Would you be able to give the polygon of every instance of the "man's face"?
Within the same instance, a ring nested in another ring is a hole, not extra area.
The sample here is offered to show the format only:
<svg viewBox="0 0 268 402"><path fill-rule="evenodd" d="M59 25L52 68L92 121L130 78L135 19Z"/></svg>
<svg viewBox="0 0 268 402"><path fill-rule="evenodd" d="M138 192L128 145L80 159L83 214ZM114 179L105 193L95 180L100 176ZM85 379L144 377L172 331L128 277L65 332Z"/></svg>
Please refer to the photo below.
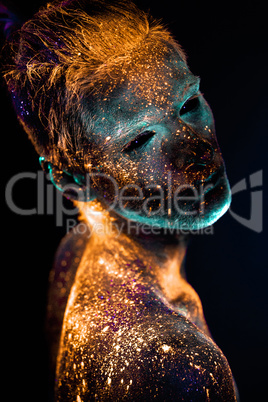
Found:
<svg viewBox="0 0 268 402"><path fill-rule="evenodd" d="M227 210L230 204L230 190L220 150L216 140L213 116L209 107L199 90L199 79L192 74L183 60L175 52L168 57L155 63L147 62L133 70L122 83L98 104L94 134L89 139L93 147L89 171L94 172L89 183L99 198L106 206L125 218L149 225L156 225L163 228L198 229L211 225Z"/></svg>

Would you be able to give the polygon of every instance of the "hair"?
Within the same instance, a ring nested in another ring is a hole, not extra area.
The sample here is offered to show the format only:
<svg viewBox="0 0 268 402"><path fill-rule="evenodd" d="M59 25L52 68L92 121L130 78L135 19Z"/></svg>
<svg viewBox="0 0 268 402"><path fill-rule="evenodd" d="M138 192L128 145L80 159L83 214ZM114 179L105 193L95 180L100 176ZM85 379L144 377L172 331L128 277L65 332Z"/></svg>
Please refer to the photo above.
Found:
<svg viewBox="0 0 268 402"><path fill-rule="evenodd" d="M185 61L185 56L181 48L164 26L129 1L71 0L67 1L55 1L42 8L6 41L5 52L9 59L5 66L4 77L11 95L18 118L39 154L58 166L67 165L78 168L82 164L86 145L86 131L94 129L90 116L94 109L94 98L105 92L108 82L118 83L134 64L137 65L137 59L155 55L160 47L164 52L175 48ZM87 125L82 117L83 113L88 115Z"/></svg>

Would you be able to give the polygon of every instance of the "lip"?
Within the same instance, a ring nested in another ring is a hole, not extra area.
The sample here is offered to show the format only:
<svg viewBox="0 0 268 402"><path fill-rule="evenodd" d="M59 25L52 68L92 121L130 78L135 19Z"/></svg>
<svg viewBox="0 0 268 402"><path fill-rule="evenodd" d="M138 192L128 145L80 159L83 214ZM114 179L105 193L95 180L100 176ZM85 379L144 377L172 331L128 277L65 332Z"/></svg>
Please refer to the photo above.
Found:
<svg viewBox="0 0 268 402"><path fill-rule="evenodd" d="M221 185L223 180L225 176L225 171L223 166L222 166L216 170L210 174L209 174L207 178L204 178L196 180L193 185L180 191L179 193L178 200L185 202L189 196L189 199L190 204L193 204L193 201L191 201L193 198L195 188L199 195L198 200L196 199L197 202L199 202L201 198L209 194L210 194L214 193L212 192L217 189L219 185Z"/></svg>
<svg viewBox="0 0 268 402"><path fill-rule="evenodd" d="M220 168L210 174L207 178L202 180L198 180L196 183L196 185L200 187L200 186L207 187L207 190L205 190L205 193L210 192L212 188L216 187L224 176L225 173L224 168L222 165Z"/></svg>

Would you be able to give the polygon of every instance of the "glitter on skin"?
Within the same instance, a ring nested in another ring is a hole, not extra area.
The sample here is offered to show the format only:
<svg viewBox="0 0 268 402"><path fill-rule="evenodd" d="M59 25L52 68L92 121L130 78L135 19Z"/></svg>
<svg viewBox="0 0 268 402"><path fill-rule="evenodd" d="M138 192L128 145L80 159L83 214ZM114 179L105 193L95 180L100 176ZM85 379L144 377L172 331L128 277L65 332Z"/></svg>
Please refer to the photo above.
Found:
<svg viewBox="0 0 268 402"><path fill-rule="evenodd" d="M202 229L216 221L229 208L230 190L216 136L212 113L199 89L200 80L190 72L180 47L163 26L135 8L130 2L78 2L68 1L49 4L24 25L10 46L13 58L5 77L19 119L35 146L55 186L63 191L70 182L82 194L96 201L78 203L86 230L69 233L60 245L51 279L51 286L48 310L53 338L52 353L57 352L56 402L121 401L236 401L235 389L231 371L226 358L212 339L205 321L200 299L185 277L184 264L187 244L186 237L168 229ZM109 212L115 198L114 189L107 177L113 178L122 192L129 185L131 190L123 206L117 205ZM206 191L191 200L188 194L204 186ZM133 224L148 224L151 231L138 230ZM86 181L90 173L97 173L91 182ZM178 189L184 186L188 189L179 194ZM152 230L155 224L160 231L156 234ZM62 328L60 342L56 337Z"/></svg>
<svg viewBox="0 0 268 402"><path fill-rule="evenodd" d="M57 367L57 401L73 400L74 395L79 395L82 401L97 400L153 400L160 401L195 400L236 400L231 370L224 355L212 340L203 315L202 307L199 297L185 279L182 267L187 247L181 236L174 236L170 243L159 236L144 238L108 230L102 235L92 229L92 234L85 248L68 301L63 324ZM183 61L175 54L169 59L158 63L156 68L143 68L151 74L130 75L122 87L112 89L110 98L105 94L106 100L99 109L98 122L94 135L90 140L96 145L93 165L100 172L113 176L121 188L130 183L135 183L144 188L150 183L157 183L164 191L165 197L168 181L172 182L172 193L178 186L186 183L195 186L197 182L209 180L215 171L221 172L213 187L212 196L205 198L205 219L197 214L190 218L177 216L171 207L166 217L149 216L138 213L136 200L122 212L115 209L112 217L105 209L112 201L112 191L101 179L93 183L94 190L104 207L97 201L90 204L78 203L87 224L93 229L95 222L107 228L111 220L118 222L131 220L141 223L157 222L164 229L167 222L185 224L188 229L204 227L218 219L224 212L230 201L229 189L220 152L216 140L212 113L199 91L199 80L192 75ZM154 130L156 134L140 148L135 148L134 152L124 152L126 144L131 144L140 128ZM198 110L180 117L179 112L188 99L197 96L200 100ZM213 151L213 157L204 163L201 158L207 148ZM189 156L194 159L189 164ZM190 155L192 149L195 156Z"/></svg>
<svg viewBox="0 0 268 402"><path fill-rule="evenodd" d="M198 189L202 186L207 188L211 187L204 200L199 199L197 203L201 211L193 220L190 212L196 213L197 205L192 203L184 204L178 200L179 209L186 210L189 214L176 214L175 208L160 208L158 214L155 206L149 217L142 210L141 202L137 202L137 192L133 190L132 195L136 197L123 211L114 207L115 212L128 219L151 225L155 224L161 227L174 227L184 229L199 229L211 225L225 213L230 203L230 190L222 158L216 138L212 112L199 90L200 79L192 74L185 63L176 52L167 55L154 55L154 60L138 61L134 65L138 71L127 71L128 77L123 84L111 90L110 98L105 93L105 102L99 103L94 135L90 137L91 144L95 144L94 153L93 171L114 177L120 189L126 186L138 186L146 192L149 198L150 188L159 186L163 190L162 205L167 204L168 191L172 199L176 198L176 190L185 185ZM96 177L93 187L99 199L109 206L114 200L113 189L100 177ZM185 113L183 109L188 101L193 99L198 99L194 108ZM143 132L154 132L141 145L137 147ZM108 132L110 139L106 141Z"/></svg>
<svg viewBox="0 0 268 402"><path fill-rule="evenodd" d="M104 239L93 234L85 250L84 255L77 272L75 283L71 291L65 316L57 372L58 401L66 401L78 392L82 401L95 400L154 400L163 401L182 400L187 396L191 401L208 395L213 400L234 400L232 377L228 363L221 351L211 339L204 320L200 300L189 284L185 287L185 282L181 275L178 255L174 254L173 259L174 267L177 261L177 275L173 274L177 291L169 298L169 287L163 283L163 278L169 270L170 262L170 255L166 249L168 257L159 264L159 258L125 235L115 238L111 232ZM180 260L186 250L181 247ZM181 311L186 307L186 315Z"/></svg>

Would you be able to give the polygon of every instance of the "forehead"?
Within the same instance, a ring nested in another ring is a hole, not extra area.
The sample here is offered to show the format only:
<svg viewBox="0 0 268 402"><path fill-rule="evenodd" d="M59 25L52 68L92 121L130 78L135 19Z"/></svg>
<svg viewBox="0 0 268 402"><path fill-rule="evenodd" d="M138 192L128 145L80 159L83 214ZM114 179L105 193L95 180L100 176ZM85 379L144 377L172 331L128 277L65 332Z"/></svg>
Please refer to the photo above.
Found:
<svg viewBox="0 0 268 402"><path fill-rule="evenodd" d="M193 85L198 85L199 79L192 74L187 65L177 52L173 52L166 56L161 58L156 58L152 61L146 59L139 63L125 75L124 81L113 91L111 95L104 98L104 108L105 114L109 113L109 119L113 118L114 122L120 122L129 121L142 116L152 116L157 117L171 109L181 102L184 98L188 88Z"/></svg>
<svg viewBox="0 0 268 402"><path fill-rule="evenodd" d="M143 64L140 65L138 70L130 72L125 85L122 91L122 98L130 107L135 108L135 104L137 101L139 105L149 106L154 105L158 107L166 105L176 93L179 86L183 87L185 82L191 75L185 62L177 55L172 54L164 59L156 59L154 63L150 63L145 60Z"/></svg>

